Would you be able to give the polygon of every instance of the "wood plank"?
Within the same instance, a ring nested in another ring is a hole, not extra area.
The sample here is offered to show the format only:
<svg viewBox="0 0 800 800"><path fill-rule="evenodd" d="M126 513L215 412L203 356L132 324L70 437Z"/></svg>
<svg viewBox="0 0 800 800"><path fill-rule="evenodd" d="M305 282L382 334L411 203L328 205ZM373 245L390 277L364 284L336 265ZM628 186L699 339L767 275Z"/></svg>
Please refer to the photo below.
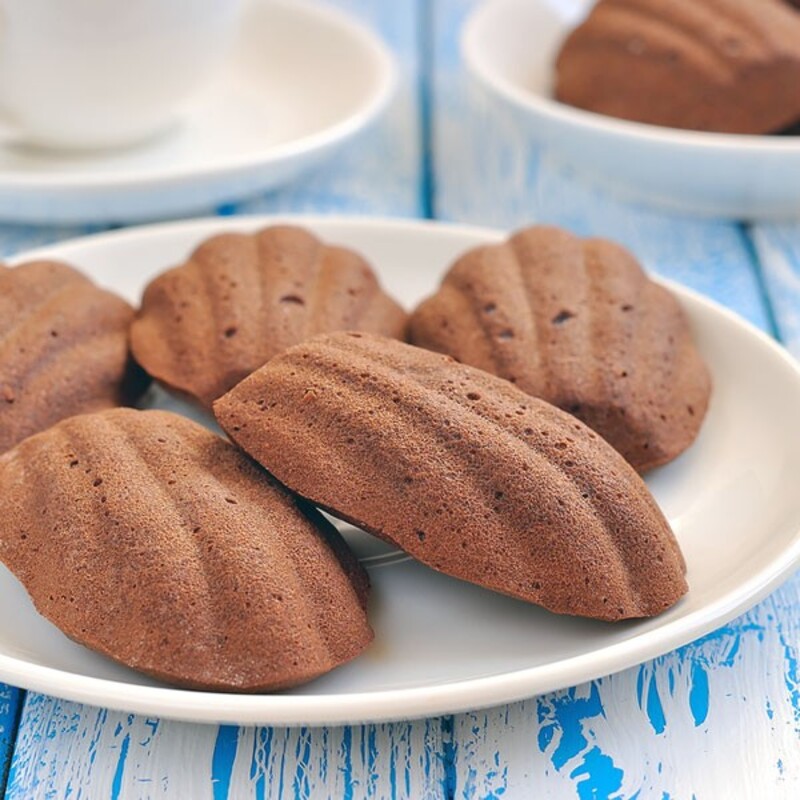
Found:
<svg viewBox="0 0 800 800"><path fill-rule="evenodd" d="M24 698L24 693L14 687L0 683L0 794L4 791L11 762L18 724L20 708Z"/></svg>
<svg viewBox="0 0 800 800"><path fill-rule="evenodd" d="M618 675L507 707L454 717L452 739L454 796L473 797L601 798L610 797L796 797L800 779L800 701L797 649L800 619L797 609L800 578L795 578L748 614L687 647ZM771 312L762 291L760 270L746 228L733 224L670 216L628 204L603 189L587 185L560 157L534 140L514 112L501 108L463 75L457 52L457 31L477 0L442 0L435 6L435 67L432 102L434 208L438 217L510 229L534 222L558 224L583 235L603 235L627 245L652 271L693 287L733 309L764 330L773 330ZM782 331L797 321L800 296L800 239L781 249L782 282L773 277L775 305ZM774 229L769 241L773 246L778 235Z"/></svg>
<svg viewBox="0 0 800 800"><path fill-rule="evenodd" d="M243 798L359 798L406 797L439 800L444 779L442 763L433 755L441 749L441 721L338 728L279 728L191 725L107 711L30 693L24 707L14 761L5 800L29 800L34 797L98 798L148 800L159 797L217 800Z"/></svg>
<svg viewBox="0 0 800 800"><path fill-rule="evenodd" d="M442 720L349 728L281 729L190 725L107 711L30 693L25 701L8 783L8 800L28 800L34 797L108 798L199 798L409 797L432 800L442 797L445 775ZM418 65L419 3L372 3L367 0L339 0L334 4L358 16L382 35L399 57L402 76L400 89L385 118L364 134L331 163L295 185L252 201L218 209L222 213L323 212L418 216L423 212ZM8 253L83 233L83 229L43 229L0 226L0 252Z"/></svg>
<svg viewBox="0 0 800 800"><path fill-rule="evenodd" d="M783 343L796 357L800 357L800 223L754 225L751 229L752 239L762 267L765 292L773 308L777 331Z"/></svg>

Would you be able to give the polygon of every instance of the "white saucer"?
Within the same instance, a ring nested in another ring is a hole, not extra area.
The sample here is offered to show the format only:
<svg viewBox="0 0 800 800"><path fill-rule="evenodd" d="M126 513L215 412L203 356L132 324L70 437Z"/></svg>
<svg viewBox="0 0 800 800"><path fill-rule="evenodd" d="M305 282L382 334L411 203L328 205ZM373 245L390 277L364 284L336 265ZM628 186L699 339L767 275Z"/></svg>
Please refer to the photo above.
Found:
<svg viewBox="0 0 800 800"><path fill-rule="evenodd" d="M490 0L471 14L463 30L461 52L468 68L488 93L517 111L518 121L537 139L548 144L564 161L580 168L583 175L615 188L623 197L660 207L701 215L756 220L800 217L800 136L748 136L685 131L630 122L576 109L552 99L553 63L564 38L594 4L593 0Z"/></svg>
<svg viewBox="0 0 800 800"><path fill-rule="evenodd" d="M248 0L239 40L223 70L196 99L179 125L150 142L125 150L72 154L21 148L0 142L0 220L43 223L117 222L153 219L201 211L282 185L334 153L335 149L373 120L387 103L396 82L394 61L379 38L338 10L308 0Z"/></svg>
<svg viewBox="0 0 800 800"><path fill-rule="evenodd" d="M648 476L648 483L671 522L687 559L689 595L657 619L615 625L559 616L429 570L352 528L344 533L371 573L373 588L369 613L377 637L363 656L302 688L274 695L246 696L185 691L166 687L122 667L68 640L35 612L24 590L4 568L0 573L0 680L78 701L152 715L200 721L251 724L336 724L427 716L493 705L572 685L634 665L701 636L756 603L794 569L800 555L800 503L797 492L800 469L800 368L777 344L723 308L687 290L672 286L689 316L699 346L713 373L714 395L700 438L682 457ZM424 222L295 218L327 240L359 248L374 264L385 287L409 307L434 290L452 259L468 247L500 238L499 232ZM182 258L203 238L221 230L248 230L276 220L237 218L164 225L95 236L38 251L36 255L62 258L81 266L89 275L135 302L149 278ZM186 409L155 395L150 402Z"/></svg>

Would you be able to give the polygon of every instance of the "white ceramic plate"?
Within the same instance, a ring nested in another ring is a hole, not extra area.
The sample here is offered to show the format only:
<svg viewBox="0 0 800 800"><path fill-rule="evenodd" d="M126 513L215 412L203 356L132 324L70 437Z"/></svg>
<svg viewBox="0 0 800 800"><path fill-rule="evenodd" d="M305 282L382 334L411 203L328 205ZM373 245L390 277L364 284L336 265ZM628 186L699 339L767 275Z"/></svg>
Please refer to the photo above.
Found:
<svg viewBox="0 0 800 800"><path fill-rule="evenodd" d="M63 155L42 150L20 149L0 142L0 219L42 223L113 222L152 219L204 210L282 185L332 155L336 149L375 118L386 104L396 83L395 65L388 51L377 37L336 9L309 0L247 0L239 39L221 72L198 96L181 122L167 133L145 144L125 150Z"/></svg>
<svg viewBox="0 0 800 800"><path fill-rule="evenodd" d="M467 67L491 96L517 110L519 121L535 137L549 144L564 160L580 168L583 175L603 182L630 199L690 213L746 219L800 218L800 136L748 136L685 131L630 122L576 109L552 99L554 59L566 34L587 14L595 0L490 0L471 14L462 33L462 54Z"/></svg>
<svg viewBox="0 0 800 800"><path fill-rule="evenodd" d="M5 569L0 573L0 680L63 697L122 710L199 721L286 724L350 723L425 716L498 704L567 686L623 669L690 641L737 615L775 587L796 565L800 551L800 504L796 490L800 473L800 369L776 344L728 311L684 289L672 286L688 313L700 347L713 372L715 391L708 417L697 443L674 463L653 473L647 481L674 527L687 559L690 594L671 610L654 620L612 624L562 617L439 574L413 562L359 531L344 531L370 570L374 588L370 609L376 640L362 657L303 688L274 695L248 696L194 692L164 687L73 643L36 614L23 589ZM372 261L386 287L409 307L434 290L451 260L466 248L500 238L497 232L422 222L294 218L328 240L359 248ZM145 283L166 267L179 261L204 237L225 229L250 230L275 219L238 218L163 225L82 239L35 252L76 263L99 282L136 302ZM177 404L156 393L150 401L176 408Z"/></svg>

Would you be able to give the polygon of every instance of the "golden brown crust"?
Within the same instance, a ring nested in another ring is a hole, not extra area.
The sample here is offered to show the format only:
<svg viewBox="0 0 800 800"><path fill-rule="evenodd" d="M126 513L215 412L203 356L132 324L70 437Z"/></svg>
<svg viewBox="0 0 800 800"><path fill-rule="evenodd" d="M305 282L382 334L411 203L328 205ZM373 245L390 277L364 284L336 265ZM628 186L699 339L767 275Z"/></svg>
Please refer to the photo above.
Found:
<svg viewBox="0 0 800 800"><path fill-rule="evenodd" d="M567 37L556 61L556 95L559 100L581 108L616 117L669 127L722 132L758 134L779 131L800 120L800 14L783 0L599 0L586 20Z"/></svg>
<svg viewBox="0 0 800 800"><path fill-rule="evenodd" d="M283 482L309 500L399 546L420 561L443 572L543 606L553 611L610 620L655 615L675 603L686 591L682 556L671 530L643 482L616 451L576 419L485 372L456 363L447 357L369 334L341 333L317 337L276 357L214 404L215 415L232 438Z"/></svg>
<svg viewBox="0 0 800 800"><path fill-rule="evenodd" d="M191 688L239 691L277 690L313 679L359 654L372 638L365 611L368 577L332 526L317 513L299 502L234 446L189 420L166 412L117 409L71 418L0 456L0 491L5 509L0 522L0 558L25 586L39 611L71 638L126 665L170 683Z"/></svg>
<svg viewBox="0 0 800 800"><path fill-rule="evenodd" d="M34 261L10 269L0 264L0 453L27 437L69 416L133 402L146 385L145 377L129 357L128 330L134 311L119 297L94 285L90 280L68 265L53 261Z"/></svg>
<svg viewBox="0 0 800 800"><path fill-rule="evenodd" d="M291 226L273 226L251 234L224 233L202 243L185 263L158 276L146 287L141 308L131 330L133 353L153 377L210 407L211 402L279 352L317 333L343 329L361 329L404 339L407 315L381 288L369 264L356 252L324 244L307 230Z"/></svg>
<svg viewBox="0 0 800 800"><path fill-rule="evenodd" d="M614 243L600 239L583 240L555 227L535 226L519 231L506 243L473 249L460 258L447 273L438 292L415 309L410 322L410 341L508 379L524 391L572 413L608 440L640 472L670 461L686 449L697 436L707 408L711 387L709 373L693 342L687 320L676 300L667 290L650 280L630 253Z"/></svg>

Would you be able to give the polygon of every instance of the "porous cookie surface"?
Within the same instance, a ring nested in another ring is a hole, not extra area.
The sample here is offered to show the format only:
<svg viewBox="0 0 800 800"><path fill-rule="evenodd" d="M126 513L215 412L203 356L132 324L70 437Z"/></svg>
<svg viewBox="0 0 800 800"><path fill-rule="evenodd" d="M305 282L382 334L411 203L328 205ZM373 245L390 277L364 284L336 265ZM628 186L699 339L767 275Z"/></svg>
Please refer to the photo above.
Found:
<svg viewBox="0 0 800 800"><path fill-rule="evenodd" d="M434 353L377 336L355 333L340 333L313 338L275 358L214 404L215 415L230 436L288 486L321 506L398 545L420 561L442 572L543 606L557 612L613 620L657 614L675 603L686 591L681 553L671 530L642 480L615 450L582 423L553 406L529 396L506 381Z"/></svg>
<svg viewBox="0 0 800 800"><path fill-rule="evenodd" d="M778 131L800 120L800 13L784 0L599 0L587 19L568 36L556 60L556 98L568 104L607 115L663 126L730 133L760 134Z"/></svg>
<svg viewBox="0 0 800 800"><path fill-rule="evenodd" d="M146 287L140 311L132 327L132 347L137 358L152 376L180 391L192 395L206 406L276 354L317 333L345 329L365 330L403 339L407 315L381 288L369 264L353 250L323 244L310 232L294 226L273 226L252 234L227 233L211 237L197 248L186 263L159 276Z"/></svg>
<svg viewBox="0 0 800 800"><path fill-rule="evenodd" d="M187 419L166 412L117 409L71 418L0 456L0 494L4 509L0 524L0 558L25 586L39 612L75 640L126 665L170 683L191 688L239 691L275 690L307 681L358 655L373 637L366 618L367 577L334 528L312 509L303 505L234 446Z"/></svg>
<svg viewBox="0 0 800 800"><path fill-rule="evenodd" d="M670 292L650 280L630 253L616 244L602 239L581 239L557 228L541 226L520 231L503 244L479 247L463 255L448 272L438 292L415 309L410 322L410 341L510 380L521 389L574 414L609 441L636 469L643 470L668 462L688 447L696 438L708 405L711 388L710 374L694 344L686 317Z"/></svg>
<svg viewBox="0 0 800 800"><path fill-rule="evenodd" d="M12 268L0 265L0 453L23 439L69 416L133 402L144 386L143 376L129 358L128 331L134 310L121 298L96 286L78 271L63 263L52 261L34 261Z"/></svg>

